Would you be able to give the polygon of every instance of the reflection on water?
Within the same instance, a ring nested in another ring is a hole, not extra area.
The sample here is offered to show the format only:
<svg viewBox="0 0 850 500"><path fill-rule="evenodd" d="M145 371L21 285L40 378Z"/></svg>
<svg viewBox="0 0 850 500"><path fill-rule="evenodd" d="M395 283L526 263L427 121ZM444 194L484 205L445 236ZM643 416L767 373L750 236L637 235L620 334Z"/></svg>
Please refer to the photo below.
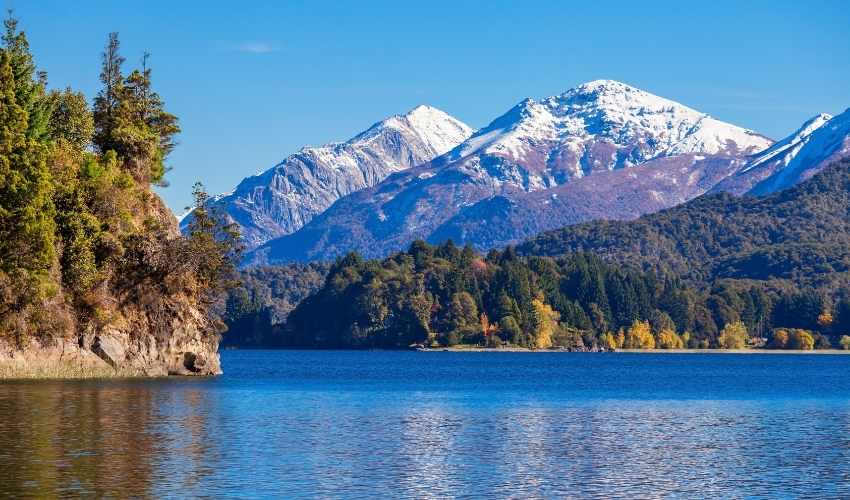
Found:
<svg viewBox="0 0 850 500"><path fill-rule="evenodd" d="M455 496L530 497L682 496L687 497L795 496L846 497L850 494L850 357L706 356L668 356L477 354L266 352L227 352L224 356L226 375L217 379L190 380L0 383L0 496L300 496L345 497L403 496L421 498Z"/></svg>

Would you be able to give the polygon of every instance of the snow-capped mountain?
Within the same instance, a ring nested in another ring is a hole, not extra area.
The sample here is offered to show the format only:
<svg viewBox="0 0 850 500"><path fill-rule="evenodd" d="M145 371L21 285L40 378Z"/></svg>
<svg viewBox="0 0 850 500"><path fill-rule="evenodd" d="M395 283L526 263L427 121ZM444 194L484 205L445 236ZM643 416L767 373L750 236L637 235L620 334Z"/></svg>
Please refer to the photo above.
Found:
<svg viewBox="0 0 850 500"><path fill-rule="evenodd" d="M752 131L719 121L685 106L619 82L608 80L597 80L579 86L560 95L547 98L539 102L527 99L478 132L448 155L447 159L457 161L472 156L469 163L474 163L484 155L500 158L523 166L532 176L530 188L561 183L570 178L580 178L592 172L633 166L654 158L690 153L719 154L741 156L763 150L771 144L771 140Z"/></svg>
<svg viewBox="0 0 850 500"><path fill-rule="evenodd" d="M748 194L761 195L772 193L795 185L809 178L834 161L846 156L850 155L850 108L840 115L830 118L829 115L821 114L806 123L800 131L781 142L789 144L785 148L770 154L761 155L745 167L745 173L754 170L770 171L771 175L763 179L750 190Z"/></svg>
<svg viewBox="0 0 850 500"><path fill-rule="evenodd" d="M470 127L440 110L429 106L419 106L405 114L393 116L379 122L346 142L329 144L318 147L306 147L266 171L243 180L233 192L217 197L211 202L238 225L246 246L250 249L272 239L297 230L340 198L350 193L376 184L392 173L398 172L427 161L452 149L470 136L473 131ZM192 218L190 213L181 223L184 228Z"/></svg>
<svg viewBox="0 0 850 500"><path fill-rule="evenodd" d="M596 217L630 218L696 197L744 165L743 158L770 147L773 141L754 132L722 122L680 104L616 81L600 80L581 85L562 94L537 101L526 99L452 150L430 162L393 175L373 187L348 195L294 234L269 242L250 257L256 261L280 261L331 258L353 249L374 257L402 248L415 239L435 239L449 234L459 243L471 243L481 248L515 240L552 224L574 223ZM521 207L522 217L500 218L510 206ZM487 220L511 220L508 227L489 227ZM623 186L625 199L606 188L614 185ZM460 220L469 231L444 226ZM574 201L551 203L558 195ZM503 233L493 240L486 233L494 231ZM560 206L557 212L549 212L544 206Z"/></svg>

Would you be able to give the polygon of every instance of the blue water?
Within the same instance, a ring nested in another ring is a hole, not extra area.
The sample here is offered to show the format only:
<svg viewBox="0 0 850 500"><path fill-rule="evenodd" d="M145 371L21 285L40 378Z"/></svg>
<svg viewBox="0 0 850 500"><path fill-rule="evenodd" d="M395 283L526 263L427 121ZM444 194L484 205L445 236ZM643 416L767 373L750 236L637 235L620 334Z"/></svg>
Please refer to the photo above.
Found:
<svg viewBox="0 0 850 500"><path fill-rule="evenodd" d="M0 382L0 496L231 497L441 498L452 497L713 497L850 497L850 355L797 355L342 352L300 351L227 351L222 354L225 376L211 379L125 380L66 382Z"/></svg>

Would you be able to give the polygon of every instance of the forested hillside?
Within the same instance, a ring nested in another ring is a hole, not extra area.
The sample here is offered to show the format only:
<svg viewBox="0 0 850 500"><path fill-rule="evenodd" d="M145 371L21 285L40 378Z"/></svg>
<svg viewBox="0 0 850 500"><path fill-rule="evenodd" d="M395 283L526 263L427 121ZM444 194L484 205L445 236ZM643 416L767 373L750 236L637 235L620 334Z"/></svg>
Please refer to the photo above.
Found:
<svg viewBox="0 0 850 500"><path fill-rule="evenodd" d="M386 260L365 260L352 253L328 268L317 265L254 269L230 296L227 316L234 329L234 345L322 347L401 347L416 343L442 345L469 344L538 347L708 347L762 345L777 347L850 347L850 304L848 235L850 211L850 163L845 160L795 188L766 198L736 198L728 195L706 196L676 208L627 223L597 222L550 232L515 249L490 252L486 257L449 243L435 247L420 242ZM301 301L289 316L273 313L275 300L287 310ZM260 285L272 275L271 289Z"/></svg>
<svg viewBox="0 0 850 500"><path fill-rule="evenodd" d="M517 247L520 254L553 256L578 251L593 252L612 262L637 264L656 271L670 271L694 284L709 283L724 278L771 281L776 286L813 286L826 293L834 292L850 283L847 272L850 268L850 159L836 163L811 179L793 188L765 197L733 197L725 194L706 196L674 208L627 222L590 222L545 233Z"/></svg>
<svg viewBox="0 0 850 500"><path fill-rule="evenodd" d="M93 353L116 370L131 373L214 373L219 370L216 349L221 323L207 317L208 310L229 280L236 251L235 235L202 208L188 236L180 237L174 217L150 188L164 182L168 156L175 146L175 136L180 130L176 117L167 111L162 98L153 90L147 54L140 69L125 72L117 34L111 34L104 52L100 78L102 85L90 108L85 95L72 89L47 90L47 73L36 69L26 36L12 17L6 20L0 59L0 360L23 353L37 359L56 349L67 359L76 352L84 363L87 353ZM200 206L206 201L202 188L195 192Z"/></svg>
<svg viewBox="0 0 850 500"><path fill-rule="evenodd" d="M428 345L474 344L491 346L512 345L538 348L557 346L580 349L597 347L618 348L744 347L768 342L777 347L804 346L821 348L841 345L843 332L850 332L850 301L834 302L810 289L775 292L756 284L721 282L705 290L686 286L676 278L607 263L591 254L577 253L557 258L517 255L512 248L479 256L470 247L459 249L450 242L435 248L419 241L407 251L383 260L364 260L353 253L338 261L331 269L323 287L298 305L275 335L277 346L326 347L402 347L417 343Z"/></svg>
<svg viewBox="0 0 850 500"><path fill-rule="evenodd" d="M319 289L323 285L330 266L328 263L317 263L248 268L241 271L238 276L239 283L228 291L222 314L227 326L227 331L222 340L221 347L266 347L276 344L275 335L279 326L283 324L291 311L305 298Z"/></svg>

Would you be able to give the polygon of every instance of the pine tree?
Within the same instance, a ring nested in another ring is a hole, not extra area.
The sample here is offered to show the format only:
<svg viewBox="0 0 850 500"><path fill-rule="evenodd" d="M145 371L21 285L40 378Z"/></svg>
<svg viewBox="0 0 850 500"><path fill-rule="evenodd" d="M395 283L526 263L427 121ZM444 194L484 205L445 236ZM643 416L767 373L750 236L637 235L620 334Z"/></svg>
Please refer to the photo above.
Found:
<svg viewBox="0 0 850 500"><path fill-rule="evenodd" d="M46 273L52 265L54 257L54 230L51 180L46 161L47 147L28 135L29 127L27 111L18 103L16 91L18 87L11 63L10 53L4 49L0 55L0 270L8 273L21 269L33 275ZM27 79L27 75L19 75L19 78Z"/></svg>
<svg viewBox="0 0 850 500"><path fill-rule="evenodd" d="M120 45L118 34L113 32L109 36L106 48L102 55L102 67L100 78L103 87L94 100L94 109L93 113L95 126L93 141L102 154L110 150L120 154L120 146L115 139L116 131L118 127L121 97L124 93L123 84L123 78L121 68L125 60L119 53Z"/></svg>
<svg viewBox="0 0 850 500"><path fill-rule="evenodd" d="M147 66L147 53L143 59L143 70L134 70L125 79L121 68L125 60L119 53L120 45L117 33L111 33L103 56L102 69L100 77L103 87L94 101L94 113L95 129L93 142L102 155L111 150L116 153L124 168L140 183L164 184L163 178L167 170L165 160L176 145L175 137L180 131L176 117L165 111L162 99L151 87L151 70Z"/></svg>
<svg viewBox="0 0 850 500"><path fill-rule="evenodd" d="M194 206L192 213L193 217L188 227L187 251L184 257L194 268L194 274L201 290L205 290L211 299L234 284L235 266L239 261L242 250L236 225L227 222L221 214L211 210L208 206L209 197L202 184L198 182L193 187Z"/></svg>
<svg viewBox="0 0 850 500"><path fill-rule="evenodd" d="M46 73L37 72L26 35L18 29L18 21L10 10L4 22L5 31L2 37L4 49L7 54L15 85L15 96L17 103L27 114L27 137L42 142L46 141L51 111L50 100L46 98Z"/></svg>

